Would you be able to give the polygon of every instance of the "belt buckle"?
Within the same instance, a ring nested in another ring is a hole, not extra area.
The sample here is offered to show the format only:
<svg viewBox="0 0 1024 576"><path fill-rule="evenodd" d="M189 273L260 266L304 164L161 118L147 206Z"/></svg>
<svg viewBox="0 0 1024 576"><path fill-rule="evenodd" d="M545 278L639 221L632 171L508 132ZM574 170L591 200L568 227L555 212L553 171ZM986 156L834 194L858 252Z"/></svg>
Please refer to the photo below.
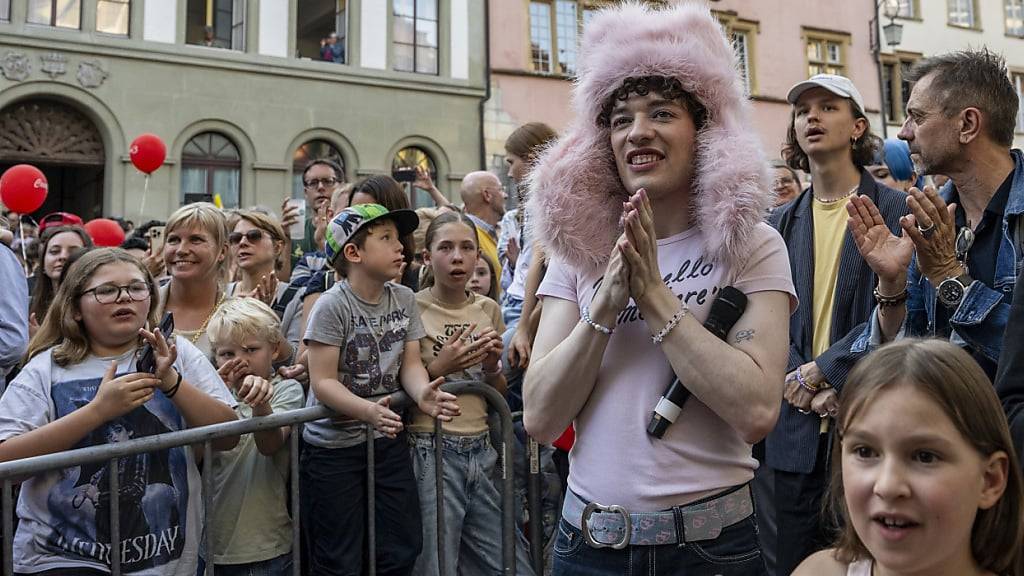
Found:
<svg viewBox="0 0 1024 576"><path fill-rule="evenodd" d="M618 550L624 549L629 543L632 531L632 523L631 518L627 510L623 507L619 505L604 506L595 502L590 502L584 509L581 521L581 528L582 534L586 543L593 548L597 549L604 548L610 548ZM589 525L589 520L593 513L597 512L616 513L622 515L624 526L623 536L620 541L610 544L603 543L598 541L593 538Z"/></svg>

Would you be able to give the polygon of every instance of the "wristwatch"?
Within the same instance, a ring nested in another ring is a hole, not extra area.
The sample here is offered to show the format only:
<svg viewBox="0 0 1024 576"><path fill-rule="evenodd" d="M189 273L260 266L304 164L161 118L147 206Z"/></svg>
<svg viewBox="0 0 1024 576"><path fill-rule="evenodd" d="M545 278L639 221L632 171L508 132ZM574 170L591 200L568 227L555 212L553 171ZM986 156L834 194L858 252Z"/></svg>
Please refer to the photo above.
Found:
<svg viewBox="0 0 1024 576"><path fill-rule="evenodd" d="M938 285L937 296L940 303L948 309L956 309L960 304L970 284L974 281L969 275L965 273L957 277L949 277L944 280Z"/></svg>

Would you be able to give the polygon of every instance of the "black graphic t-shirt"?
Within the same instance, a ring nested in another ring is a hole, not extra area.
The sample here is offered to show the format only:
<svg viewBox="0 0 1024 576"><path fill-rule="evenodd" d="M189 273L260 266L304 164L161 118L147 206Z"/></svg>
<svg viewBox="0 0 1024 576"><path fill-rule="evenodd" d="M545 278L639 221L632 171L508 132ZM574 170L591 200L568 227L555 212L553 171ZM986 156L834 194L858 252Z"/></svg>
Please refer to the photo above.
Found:
<svg viewBox="0 0 1024 576"><path fill-rule="evenodd" d="M24 481L16 510L20 520L14 542L14 571L29 572L57 569L101 569L109 566L112 552L120 555L123 573L144 576L192 576L196 573L202 513L199 474L190 448L181 447L121 458L118 464L120 545L111 547L111 506L110 477L113 472L108 463L87 464L41 474ZM118 376L135 371L135 350L112 359L90 356L78 364L62 368L53 362L49 350L30 360L0 399L0 440L5 440L44 426L88 404L95 396L104 373L112 360L118 360ZM185 429L185 421L171 401L158 391L148 403L95 429L73 447L82 448ZM211 396L233 407L236 403L208 360L188 341L179 337L176 341L178 356L175 366L185 380Z"/></svg>
<svg viewBox="0 0 1024 576"><path fill-rule="evenodd" d="M415 295L409 288L388 282L378 303L369 303L356 296L348 282L344 281L336 284L319 299L311 312L304 339L340 348L337 380L357 395L366 398L378 397L400 390L399 373L406 342L417 341L425 335L415 301ZM305 424L303 436L307 442L323 448L343 448L358 445L366 440L362 422L323 419ZM311 388L307 400L306 407L322 405Z"/></svg>

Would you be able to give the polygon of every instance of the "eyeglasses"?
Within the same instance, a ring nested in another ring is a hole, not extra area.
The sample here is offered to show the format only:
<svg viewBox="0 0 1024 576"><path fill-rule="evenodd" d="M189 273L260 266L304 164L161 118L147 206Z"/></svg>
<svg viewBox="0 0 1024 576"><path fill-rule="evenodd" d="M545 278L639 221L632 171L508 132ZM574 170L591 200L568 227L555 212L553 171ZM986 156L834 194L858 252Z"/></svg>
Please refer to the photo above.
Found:
<svg viewBox="0 0 1024 576"><path fill-rule="evenodd" d="M126 285L121 286L113 284L103 284L88 290L83 291L81 295L92 293L98 304L110 304L119 301L122 291L126 292L130 301L136 302L145 300L151 296L149 284L143 281L139 280Z"/></svg>
<svg viewBox="0 0 1024 576"><path fill-rule="evenodd" d="M315 178L308 180L304 180L304 187L307 189L317 189L321 185L328 188L333 186L338 183L338 180L332 177L326 178Z"/></svg>
<svg viewBox="0 0 1024 576"><path fill-rule="evenodd" d="M264 232L259 229L253 229L244 233L236 232L231 233L228 237L229 242L232 246L240 243L243 237L251 244L259 243L264 238Z"/></svg>

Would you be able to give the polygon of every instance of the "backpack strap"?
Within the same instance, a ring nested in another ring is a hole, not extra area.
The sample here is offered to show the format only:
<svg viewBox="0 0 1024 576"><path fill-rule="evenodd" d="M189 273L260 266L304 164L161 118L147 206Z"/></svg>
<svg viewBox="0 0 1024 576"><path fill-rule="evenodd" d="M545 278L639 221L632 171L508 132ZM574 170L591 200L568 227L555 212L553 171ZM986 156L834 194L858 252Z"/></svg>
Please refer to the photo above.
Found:
<svg viewBox="0 0 1024 576"><path fill-rule="evenodd" d="M287 307L300 289L300 287L294 284L287 287L287 288L280 298L274 301L272 308L279 318L283 318L284 313Z"/></svg>

